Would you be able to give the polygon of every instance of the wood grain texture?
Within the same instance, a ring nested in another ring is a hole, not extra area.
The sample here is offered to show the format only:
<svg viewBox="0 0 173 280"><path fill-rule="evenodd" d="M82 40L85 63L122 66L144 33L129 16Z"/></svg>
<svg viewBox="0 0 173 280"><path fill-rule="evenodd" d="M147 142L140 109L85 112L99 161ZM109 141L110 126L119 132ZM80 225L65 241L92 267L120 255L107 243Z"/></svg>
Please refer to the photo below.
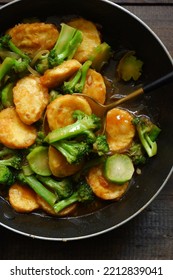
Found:
<svg viewBox="0 0 173 280"><path fill-rule="evenodd" d="M171 5L169 4L173 3L173 0L113 0L111 1L119 4L126 4L126 5L130 4L137 5L141 5L141 4L143 5L154 4L158 5L163 4L167 4ZM14 1L12 0L0 0L0 3L4 4L7 3Z"/></svg>

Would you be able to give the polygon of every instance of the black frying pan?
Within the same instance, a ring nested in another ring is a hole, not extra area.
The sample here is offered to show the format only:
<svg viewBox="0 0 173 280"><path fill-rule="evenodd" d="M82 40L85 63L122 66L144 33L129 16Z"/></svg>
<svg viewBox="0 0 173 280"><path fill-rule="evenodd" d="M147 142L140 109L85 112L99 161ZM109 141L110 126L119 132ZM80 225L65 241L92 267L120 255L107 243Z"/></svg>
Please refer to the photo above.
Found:
<svg viewBox="0 0 173 280"><path fill-rule="evenodd" d="M158 142L159 150L158 155L151 160L142 168L142 175L137 177L132 184L127 194L121 201L113 203L98 211L78 217L64 218L43 217L35 214L18 214L13 211L6 201L0 198L0 221L1 225L19 233L29 236L33 236L37 238L56 240L71 240L89 237L106 232L119 226L131 219L139 213L153 200L163 187L171 173L173 160L173 87L173 83L159 90L149 98L144 98L137 101L144 103L151 116L158 122L162 129ZM0 9L0 26L2 32L25 18L36 17L44 21L47 17L56 16L62 17L73 14L82 16L98 23L103 27L104 40L110 44L116 51L123 47L127 49L135 50L144 62L144 74L141 81L146 84L164 75L173 70L173 66L171 58L164 46L152 31L141 21L129 12L118 6L108 1L98 0L89 0L85 1L77 0L19 0L7 5Z"/></svg>

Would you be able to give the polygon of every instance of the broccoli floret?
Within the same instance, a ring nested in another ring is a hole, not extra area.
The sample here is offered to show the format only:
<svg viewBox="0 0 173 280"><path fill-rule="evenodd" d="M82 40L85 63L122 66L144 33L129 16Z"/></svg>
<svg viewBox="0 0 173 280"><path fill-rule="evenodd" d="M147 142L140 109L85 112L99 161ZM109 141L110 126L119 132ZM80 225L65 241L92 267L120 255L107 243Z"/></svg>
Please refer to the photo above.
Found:
<svg viewBox="0 0 173 280"><path fill-rule="evenodd" d="M156 140L161 130L159 127L154 124L153 124L151 120L145 117L138 117L133 119L133 124L136 125L137 132L142 145L147 153L149 157L151 157L157 154L157 145Z"/></svg>
<svg viewBox="0 0 173 280"><path fill-rule="evenodd" d="M146 160L145 152L141 144L139 143L137 143L133 142L131 146L127 152L127 154L132 160L135 165L144 164L145 164Z"/></svg>
<svg viewBox="0 0 173 280"><path fill-rule="evenodd" d="M86 137L85 141L88 143L92 143L94 142L96 137L94 133L94 131L98 130L101 126L101 119L95 115L94 114L90 115L88 115L84 113L79 110L74 111L73 116L73 117L78 120L74 123L64 127L56 129L51 132L46 136L45 141L49 143L50 144L54 143L60 140L73 138L78 136L81 135L85 135Z"/></svg>
<svg viewBox="0 0 173 280"><path fill-rule="evenodd" d="M7 59L6 57L0 66L0 83L2 80L6 75L7 74L9 73L12 68L13 68L15 59L14 59L7 57Z"/></svg>
<svg viewBox="0 0 173 280"><path fill-rule="evenodd" d="M49 98L50 102L51 102L57 98L63 95L59 94L61 93L55 90L51 90L49 94Z"/></svg>
<svg viewBox="0 0 173 280"><path fill-rule="evenodd" d="M77 72L75 76L70 81L66 82L64 82L63 89L62 87L64 93L81 93L83 90L85 84L86 78L87 73L89 68L90 67L92 62L88 60L88 61L85 62Z"/></svg>
<svg viewBox="0 0 173 280"><path fill-rule="evenodd" d="M141 74L143 63L141 60L137 59L133 52L128 52L128 53L124 55L124 56L120 61L117 68L117 71L119 79L121 79L125 81L129 81L132 79L135 81L137 81L141 75Z"/></svg>
<svg viewBox="0 0 173 280"><path fill-rule="evenodd" d="M72 59L77 49L81 43L83 38L82 33L82 32L70 26L63 23L61 25L61 31L57 41L54 47L50 52L48 56L48 60L51 67L52 67L56 66L60 64L65 60Z"/></svg>
<svg viewBox="0 0 173 280"><path fill-rule="evenodd" d="M51 51L40 56L39 60L35 67L38 72L42 74L49 68L52 68L60 64L65 60L72 59L78 47L82 41L83 37L82 36L82 32L70 26L63 23L61 25L61 30L59 36L55 45Z"/></svg>
<svg viewBox="0 0 173 280"><path fill-rule="evenodd" d="M17 60L17 59L9 57L6 57L0 66L0 83L2 80L9 72L14 71L14 73L19 73L23 72L27 69L29 65L28 61L20 59Z"/></svg>
<svg viewBox="0 0 173 280"><path fill-rule="evenodd" d="M14 83L12 82L7 83L2 89L1 92L1 101L4 108L5 108L9 107L14 106L13 97L13 91Z"/></svg>
<svg viewBox="0 0 173 280"><path fill-rule="evenodd" d="M70 164L79 164L90 151L90 146L89 144L85 142L81 142L65 140L60 140L62 141L58 141L53 144L52 144L56 149L62 153Z"/></svg>
<svg viewBox="0 0 173 280"><path fill-rule="evenodd" d="M15 176L11 170L6 166L4 165L0 165L0 184L6 184L4 185L8 186L12 185L15 181Z"/></svg>
<svg viewBox="0 0 173 280"><path fill-rule="evenodd" d="M66 178L60 181L56 180L49 176L43 176L37 175L37 179L41 182L46 186L57 193L59 198L62 199L69 197L72 194L73 190L71 180Z"/></svg>
<svg viewBox="0 0 173 280"><path fill-rule="evenodd" d="M21 163L22 159L21 155L20 155L15 151L5 147L5 148L0 151L0 165L12 167L18 170L21 168Z"/></svg>
<svg viewBox="0 0 173 280"><path fill-rule="evenodd" d="M10 156L15 154L17 152L15 150L8 148L4 146L5 147L1 147L0 154L0 158L4 157L5 156Z"/></svg>
<svg viewBox="0 0 173 280"><path fill-rule="evenodd" d="M54 193L47 189L41 182L37 180L37 178L33 175L26 176L23 172L20 172L17 177L19 181L30 186L36 193L46 201L49 205L53 207L53 206L58 200L58 196Z"/></svg>
<svg viewBox="0 0 173 280"><path fill-rule="evenodd" d="M30 61L30 59L28 55L24 53L12 42L11 38L12 37L8 34L5 35L0 38L0 46L1 50L3 48L11 50L12 52L16 54L20 57L26 60Z"/></svg>
<svg viewBox="0 0 173 280"><path fill-rule="evenodd" d="M67 198L56 203L53 208L55 209L53 210L57 213L61 211L68 206L76 202L80 202L83 203L88 201L92 201L94 197L93 194L92 190L88 184L84 181L85 182L81 182L77 187L77 188L70 197Z"/></svg>
<svg viewBox="0 0 173 280"><path fill-rule="evenodd" d="M100 72L103 66L108 62L111 57L112 53L111 48L106 42L104 42L102 43L96 47L94 49L89 58L92 62L92 63L91 67L95 69L96 71Z"/></svg>
<svg viewBox="0 0 173 280"><path fill-rule="evenodd" d="M26 71L28 67L31 60L28 55L24 53L17 47L15 45L11 40L11 36L7 34L7 35L4 36L0 38L0 42L1 56L4 60L3 61L0 68L0 82L4 76L12 70L14 70L15 73L20 73ZM7 50L9 50L12 52L7 52Z"/></svg>
<svg viewBox="0 0 173 280"><path fill-rule="evenodd" d="M101 135L97 136L96 140L93 145L94 151L98 153L99 156L103 155L109 152L109 146L107 142L106 135Z"/></svg>
<svg viewBox="0 0 173 280"><path fill-rule="evenodd" d="M35 63L35 68L38 73L43 74L49 67L48 57L49 51L48 53L42 54L37 61L36 65Z"/></svg>

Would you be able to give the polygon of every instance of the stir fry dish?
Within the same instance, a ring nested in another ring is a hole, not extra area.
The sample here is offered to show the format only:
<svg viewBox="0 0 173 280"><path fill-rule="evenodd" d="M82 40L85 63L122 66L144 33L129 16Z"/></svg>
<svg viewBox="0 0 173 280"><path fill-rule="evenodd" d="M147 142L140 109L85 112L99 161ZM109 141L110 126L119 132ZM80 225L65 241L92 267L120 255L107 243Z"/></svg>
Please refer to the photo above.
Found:
<svg viewBox="0 0 173 280"><path fill-rule="evenodd" d="M0 140L0 193L16 212L25 213L36 212L60 217L65 216L80 215L81 208L91 212L99 208L102 204L118 201L127 193L133 176L139 172L142 165L146 164L149 159L157 154L157 138L161 130L149 116L132 111L125 107L117 107L108 111L104 118L101 113L90 97L102 104L110 103L117 82L128 85L129 81L136 83L142 74L143 62L137 57L135 52L130 50L124 52L116 64L114 58L115 52L109 44L104 41L104 35L95 23L80 17L74 17L69 20L55 23L35 21L19 23L8 30L0 36ZM104 68L109 67L110 61L114 68L116 79L112 82L109 76L105 75Z"/></svg>

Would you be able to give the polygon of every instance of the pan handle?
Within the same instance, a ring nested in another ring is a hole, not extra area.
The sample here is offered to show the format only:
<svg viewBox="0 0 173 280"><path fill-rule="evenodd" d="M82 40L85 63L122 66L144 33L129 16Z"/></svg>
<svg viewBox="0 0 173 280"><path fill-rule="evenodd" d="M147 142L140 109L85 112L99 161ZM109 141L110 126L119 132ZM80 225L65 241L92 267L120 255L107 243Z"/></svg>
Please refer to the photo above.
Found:
<svg viewBox="0 0 173 280"><path fill-rule="evenodd" d="M173 82L173 71L169 73L164 76L163 76L156 80L148 84L143 86L143 90L145 94L146 93L161 87L172 82Z"/></svg>

